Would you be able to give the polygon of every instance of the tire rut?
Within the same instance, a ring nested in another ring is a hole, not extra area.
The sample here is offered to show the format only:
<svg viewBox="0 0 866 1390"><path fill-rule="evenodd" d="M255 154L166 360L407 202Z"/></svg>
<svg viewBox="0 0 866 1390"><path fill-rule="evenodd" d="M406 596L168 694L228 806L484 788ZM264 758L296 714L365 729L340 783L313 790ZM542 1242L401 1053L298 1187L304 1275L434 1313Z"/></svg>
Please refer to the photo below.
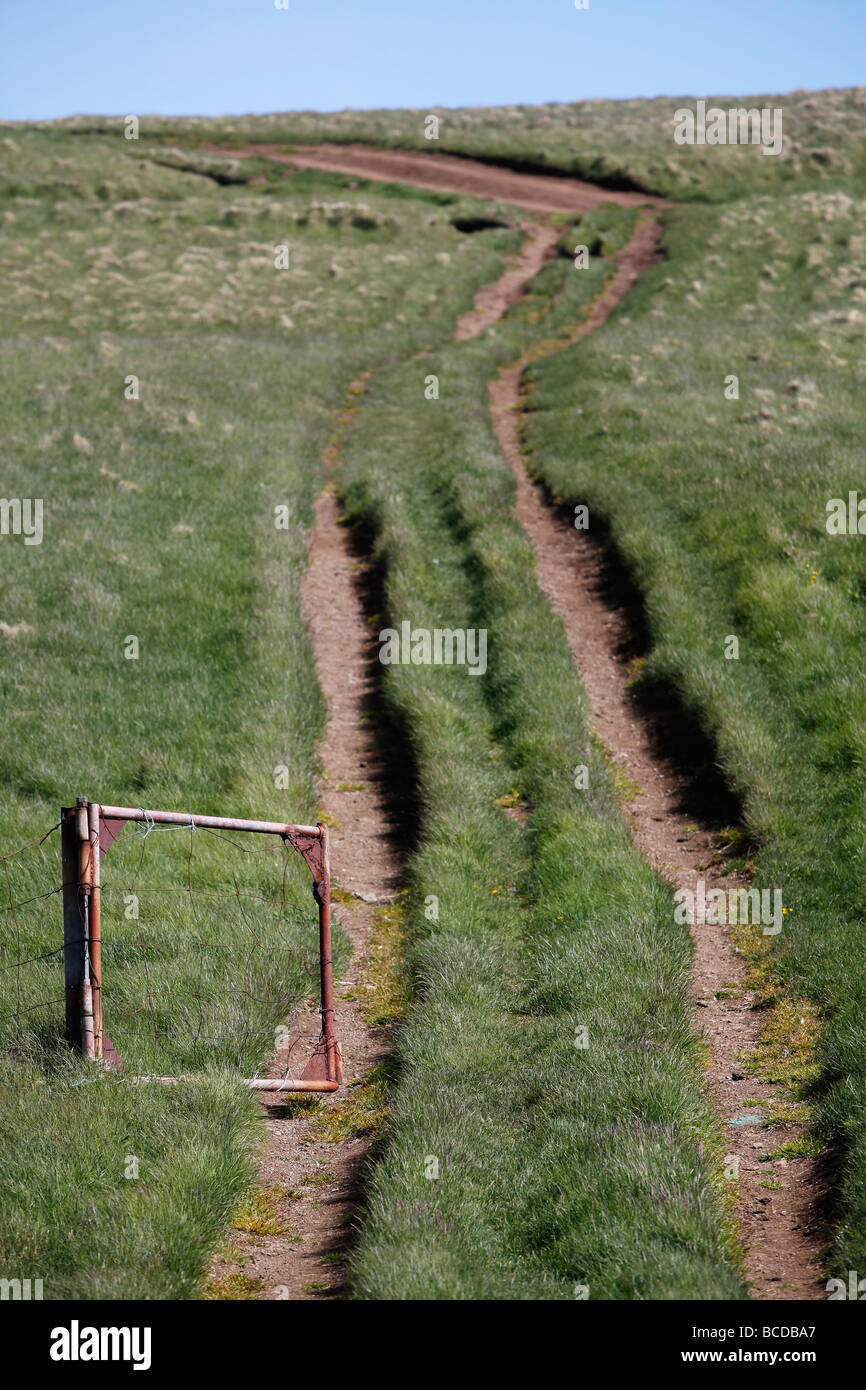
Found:
<svg viewBox="0 0 866 1390"><path fill-rule="evenodd" d="M628 694L629 666L624 654L629 627L626 611L612 604L604 581L602 547L561 518L543 489L531 479L520 443L523 373L541 354L536 350L502 371L489 387L491 418L500 448L514 474L517 489L516 514L534 548L539 583L564 625L572 655L591 705L596 729L610 755L640 789L626 807L638 848L675 888L694 888L700 876L709 889L738 887L741 882L717 868L719 841L713 826L685 810L686 782L682 770L658 753L659 728ZM782 1159L771 1171L764 1165L771 1150L804 1134L804 1125L791 1125L767 1131L744 1123L743 1108L769 1102L777 1088L746 1074L741 1061L757 1044L761 1028L753 994L744 988L745 964L727 928L704 925L691 927L696 949L692 980L695 1026L709 1044L708 1089L725 1135L727 1167L738 1170L737 1207L747 1275L759 1299L816 1299L823 1296L822 1257L831 1237L821 1214L827 1193L815 1159L809 1157ZM575 343L599 327L657 255L659 223L646 218L617 258L617 271L568 342Z"/></svg>
<svg viewBox="0 0 866 1390"><path fill-rule="evenodd" d="M261 156L284 165L355 176L373 181L401 182L413 187L501 201L531 210L545 212L585 212L608 200L624 206L641 206L662 201L646 193L614 190L566 175L516 172L506 167L456 155L377 148L356 143L290 147L263 143L237 147L204 144L199 147L203 152L233 158Z"/></svg>
<svg viewBox="0 0 866 1390"><path fill-rule="evenodd" d="M539 584L561 619L602 740L611 756L640 788L626 808L638 848L675 887L692 887L701 875L709 888L737 886L711 862L719 845L714 827L683 811L684 773L659 754L654 724L629 696L627 663L622 653L629 618L605 591L601 547L560 519L545 492L531 479L519 441L525 366L594 332L657 256L659 224L643 215L629 243L616 257L617 270L569 341L540 344L490 382L490 412L496 438L517 482L516 514L534 547ZM696 953L692 984L696 1027L710 1046L708 1090L739 1171L737 1206L747 1274L759 1299L821 1298L821 1259L830 1237L821 1216L825 1193L816 1162L808 1158L787 1160L781 1188L764 1188L763 1131L730 1123L750 1100L766 1101L771 1087L741 1073L740 1058L755 1046L760 1031L753 998L743 986L744 963L726 929L692 927ZM389 844L388 813L376 779L376 757L361 717L370 694L368 638L356 566L331 487L319 498L304 597L320 679L331 712L321 755L328 774L323 790L324 810L339 821L332 831L332 863L346 892L389 901L399 881L399 861ZM346 1230L356 1209L369 1139L321 1145L310 1136L310 1122L287 1108L267 1106L270 1141L261 1180L301 1185L323 1170L330 1175L323 1202L292 1202L288 1214L302 1241L271 1238L247 1254L266 1287L261 1297L332 1298L342 1293ZM290 151L264 145L211 151L230 155L262 154L282 162L494 198L539 211L584 211L606 200L633 206L658 201L562 178L519 174L462 159L340 146ZM522 225L528 240L497 283L483 288L455 331L459 342L473 338L503 315L551 252L558 232L539 221ZM389 1030L369 1028L355 1002L339 998L335 1020L349 1083L390 1051ZM374 908L356 896L342 905L339 921L352 937L354 981L368 947ZM772 1132L773 1146L803 1132L794 1126ZM349 789L361 768L370 779L363 793ZM345 419L324 458L332 469Z"/></svg>
<svg viewBox="0 0 866 1390"><path fill-rule="evenodd" d="M335 981L335 1033L343 1051L344 1091L320 1099L317 1107L332 1110L346 1104L346 1092L392 1051L393 1028L368 1025L358 1001L379 905L392 903L400 883L400 860L392 842L392 827L383 790L383 766L373 727L363 719L374 688L376 661L362 600L363 564L354 553L330 479L316 502L314 528L309 538L309 563L302 585L303 610L311 635L318 676L328 707L327 729L319 749L322 764L321 805L329 822L335 920L351 939L350 979ZM309 1100L286 1097L275 1103L266 1093L258 1093L268 1134L257 1168L257 1185L280 1194L275 1213L284 1232L267 1236L231 1231L229 1249L211 1270L211 1278L230 1278L241 1269L256 1286L244 1297L309 1301L339 1298L345 1291L346 1258L352 1235L352 1223L362 1193L365 1164L375 1136L366 1134L333 1142L322 1138ZM351 403L365 389L363 377L349 387L349 405L338 413L338 425L323 457L326 477L332 472L353 413ZM319 1032L318 1004L309 1000L301 1019L311 1048Z"/></svg>

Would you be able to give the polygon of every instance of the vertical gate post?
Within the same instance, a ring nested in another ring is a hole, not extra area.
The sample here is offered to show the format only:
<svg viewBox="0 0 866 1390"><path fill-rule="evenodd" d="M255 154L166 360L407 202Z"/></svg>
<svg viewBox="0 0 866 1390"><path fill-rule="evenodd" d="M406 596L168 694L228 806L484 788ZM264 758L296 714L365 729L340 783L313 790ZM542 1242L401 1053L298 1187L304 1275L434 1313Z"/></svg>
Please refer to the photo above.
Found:
<svg viewBox="0 0 866 1390"><path fill-rule="evenodd" d="M88 806L88 818L90 857L89 871L90 887L90 903L88 939L94 1032L94 1056L100 1060L103 1056L102 960L101 953L101 880L100 849L100 805L91 801Z"/></svg>
<svg viewBox="0 0 866 1390"><path fill-rule="evenodd" d="M322 875L317 894L319 914L321 1000L322 1027L327 1066L327 1079L340 1082L342 1069L340 1056L334 1033L334 1008L332 954L329 837L328 826L319 822L322 859Z"/></svg>
<svg viewBox="0 0 866 1390"><path fill-rule="evenodd" d="M95 1048L90 949L89 941L92 874L92 856L87 798L77 798L75 818L78 847L78 892L83 929L83 943L84 957L80 996L80 1013L81 1045L85 1056L92 1059L96 1057Z"/></svg>
<svg viewBox="0 0 866 1390"><path fill-rule="evenodd" d="M79 899L79 850L75 808L63 807L61 813L63 927L65 979L65 1013L67 1042L78 1048L81 1044L81 990L84 972L84 922Z"/></svg>

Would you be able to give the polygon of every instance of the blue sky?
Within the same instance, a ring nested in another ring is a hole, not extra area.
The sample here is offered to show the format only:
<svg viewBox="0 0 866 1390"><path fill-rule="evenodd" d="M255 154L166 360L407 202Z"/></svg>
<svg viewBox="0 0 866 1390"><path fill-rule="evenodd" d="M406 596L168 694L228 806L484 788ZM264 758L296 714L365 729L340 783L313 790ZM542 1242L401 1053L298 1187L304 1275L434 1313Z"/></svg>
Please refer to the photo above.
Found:
<svg viewBox="0 0 866 1390"><path fill-rule="evenodd" d="M589 0L589 11L577 11L573 0L289 0L289 10L277 10L271 0L0 0L0 118L34 119L76 114L213 114L355 107L477 105L653 95L732 95L863 84L866 65L866 0L605 0Z"/></svg>

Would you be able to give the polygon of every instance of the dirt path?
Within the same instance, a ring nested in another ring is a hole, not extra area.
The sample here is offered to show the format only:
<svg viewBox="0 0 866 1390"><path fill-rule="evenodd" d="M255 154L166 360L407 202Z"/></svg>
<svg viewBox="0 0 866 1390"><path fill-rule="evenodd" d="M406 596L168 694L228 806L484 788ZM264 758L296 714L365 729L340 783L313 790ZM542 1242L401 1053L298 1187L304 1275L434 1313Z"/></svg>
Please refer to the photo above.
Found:
<svg viewBox="0 0 866 1390"><path fill-rule="evenodd" d="M455 335L457 341L464 341L476 336L499 319L522 296L527 282L539 272L545 260L551 255L559 237L559 229L539 223L528 222L520 225L526 238L519 254L511 259L507 269L497 281L481 289L476 296L473 308L459 318Z"/></svg>
<svg viewBox="0 0 866 1390"><path fill-rule="evenodd" d="M658 752L658 731L628 693L629 670L624 652L628 617L605 596L601 546L561 518L528 473L519 440L522 375L530 356L506 369L490 385L491 416L498 441L518 484L516 513L535 549L539 582L565 627L572 653L591 704L597 731L613 758L640 789L627 808L640 851L678 888L693 888L702 877L708 889L737 885L711 864L719 849L716 833L683 808L685 787L681 772ZM752 996L741 988L745 967L726 928L705 925L692 928L697 950L692 980L696 1025L710 1044L709 1092L725 1129L727 1162L734 1158L739 1171L738 1207L748 1275L760 1299L805 1299L822 1297L821 1257L830 1235L817 1215L823 1194L814 1158L761 1162L761 1157L803 1133L802 1125L762 1130L751 1102L770 1103L779 1089L745 1075L739 1060L757 1041L761 1025ZM596 300L573 342L598 328L656 254L658 224L646 219L618 258L618 273Z"/></svg>
<svg viewBox="0 0 866 1390"><path fill-rule="evenodd" d="M625 206L641 206L658 200L638 192L612 190L574 178L539 174L523 174L461 156L377 149L357 144L323 144L315 146L288 148L276 145L254 144L240 148L202 144L201 151L234 158L259 155L284 164L358 176L375 181L402 182L418 187L506 202L534 211L549 212L587 212L607 200Z"/></svg>
<svg viewBox="0 0 866 1390"><path fill-rule="evenodd" d="M378 904L391 903L399 885L400 866L391 842L388 812L380 790L380 766L372 730L363 717L371 691L377 646L369 634L358 587L361 564L351 551L347 529L338 524L340 509L330 481L316 503L316 525L310 539L310 562L303 583L303 607L312 637L319 679L330 713L320 753L324 770L321 803L329 822L336 921L351 937L353 951L347 980L335 980L335 1031L343 1053L344 1091L318 1103L329 1109L345 1105L347 1088L365 1076L391 1049L391 1029L367 1025L355 997L364 990L363 974ZM365 1159L373 1141L368 1136L331 1141L319 1138L315 1115L308 1115L309 1102L286 1097L277 1101L259 1093L269 1135L258 1170L259 1185L277 1195L275 1214L283 1233L231 1232L232 1259L220 1259L211 1274L221 1279L243 1270L248 1298L310 1300L339 1297L344 1287L345 1254ZM311 1051L320 1028L316 1003L311 1000L301 1025L309 1044L298 1048L299 1056ZM324 456L326 472L332 471L352 410L340 412L336 432ZM363 381L350 387L350 400L363 390Z"/></svg>
<svg viewBox="0 0 866 1390"><path fill-rule="evenodd" d="M732 884L712 862L718 847L714 830L684 810L684 775L659 753L656 727L631 699L623 648L628 616L605 593L602 552L596 542L567 526L528 475L519 440L522 376L527 364L559 342L529 354L490 383L491 416L498 441L517 482L517 515L535 547L540 585L561 618L602 739L612 756L641 789L627 807L637 843L648 859L678 887L692 887L700 876L710 888ZM695 1022L710 1046L709 1090L726 1133L727 1152L739 1167L738 1208L749 1276L760 1299L821 1298L820 1260L829 1235L816 1215L823 1195L814 1160L803 1158L762 1165L759 1156L802 1132L795 1127L765 1131L749 1123L749 1100L767 1101L774 1089L742 1074L739 1057L755 1045L760 1027L749 996L741 987L744 965L725 928L695 927L696 957L693 978ZM322 754L327 773L324 807L338 822L332 833L332 865L346 890L386 901L398 882L398 863L387 843L387 811L377 791L375 753L368 750L361 715L369 690L366 625L354 577L355 566L330 489L319 500L304 601L331 716ZM298 1238L271 1237L245 1252L268 1297L333 1297L341 1292L345 1224L351 1217L368 1140L320 1145L289 1102L284 1109L269 1106L271 1142L261 1176L305 1194L282 1203ZM366 149L359 146L322 146L288 152L270 145L210 150L229 155L263 154L282 162L494 198L538 211L585 211L607 200L630 206L654 201L639 194L613 192L574 180L516 173L453 157ZM457 339L468 340L497 320L540 267L556 241L556 229L532 221L525 225L527 243L497 284L484 288L457 326ZM659 225L644 217L617 260L617 274L593 303L573 342L598 328L655 257ZM347 1082L363 1074L389 1050L387 1031L367 1028L354 1002L338 999L337 1034L342 1041ZM339 915L355 944L351 981L357 984L374 909L357 897L344 904ZM364 777L364 791L349 790Z"/></svg>

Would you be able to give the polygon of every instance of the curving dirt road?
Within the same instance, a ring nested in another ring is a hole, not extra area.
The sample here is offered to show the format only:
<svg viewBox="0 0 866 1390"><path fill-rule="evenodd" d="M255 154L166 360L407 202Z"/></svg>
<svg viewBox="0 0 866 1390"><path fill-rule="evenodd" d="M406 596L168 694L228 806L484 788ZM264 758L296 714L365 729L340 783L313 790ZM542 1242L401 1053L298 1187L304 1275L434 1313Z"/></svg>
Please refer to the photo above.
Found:
<svg viewBox="0 0 866 1390"><path fill-rule="evenodd" d="M589 211L606 201L624 206L658 205L661 200L638 192L611 190L592 183L565 176L520 173L460 156L372 148L357 144L326 144L290 148L264 144L254 144L242 148L202 145L203 152L234 157L263 156L282 164L352 175L376 181L403 182L417 187L509 203L532 211L578 213Z"/></svg>
<svg viewBox="0 0 866 1390"><path fill-rule="evenodd" d="M517 488L516 514L534 546L539 583L564 625L572 655L591 705L598 735L616 763L640 789L626 807L639 850L676 888L694 889L700 876L709 889L741 886L718 865L718 836L693 808L685 814L683 771L659 753L658 727L629 695L630 670L623 652L629 625L627 615L611 603L605 592L602 548L588 533L574 530L552 505L544 490L532 481L519 444L523 370L539 354L531 352L489 384L491 416L499 447L514 472ZM737 1174L735 1192L747 1273L758 1299L817 1299L824 1296L822 1258L831 1237L822 1217L825 1193L814 1157L787 1158L783 1170L770 1171L763 1162L771 1150L802 1137L804 1126L791 1124L767 1133L754 1124L756 1107L773 1103L780 1088L747 1074L740 1061L759 1040L762 1015L754 1009L755 997L742 986L746 967L727 927L692 925L696 953L692 975L694 1022L709 1044L708 1088L724 1132L726 1171ZM592 305L572 343L597 329L657 255L659 223L646 218L617 258L618 272Z"/></svg>
<svg viewBox="0 0 866 1390"><path fill-rule="evenodd" d="M637 844L646 857L677 886L692 886L699 870L716 885L729 885L721 870L704 869L717 846L712 830L681 811L682 775L659 754L652 724L631 700L621 638L628 619L602 592L600 547L561 521L542 489L531 480L520 447L521 390L525 366L560 343L532 351L490 383L491 418L498 443L517 480L517 516L535 547L539 584L562 619L602 742L641 789L627 808ZM738 1163L737 1205L748 1273L759 1299L820 1298L821 1258L829 1237L817 1214L823 1195L814 1159L789 1159L781 1189L766 1188L760 1160L765 1144L760 1131L732 1121L734 1112L774 1090L742 1074L738 1059L758 1040L759 1024L748 992L726 988L743 978L743 962L724 929L693 927L696 950L693 984L696 1028L708 1039L712 1059L707 1084L724 1130L728 1156ZM330 490L320 500L305 592L308 617L331 715L323 755L333 780L325 803L338 814L345 838L333 862L344 871L346 887L393 891L398 868L386 846L387 810L380 798L337 791L339 777L354 783L363 746L375 734L360 718L368 677L368 636L352 573L355 563ZM286 163L497 199L540 212L583 212L607 200L630 206L656 202L639 194L614 192L571 179L519 174L453 156L413 154L354 146L325 145L288 151L271 146L209 150L233 156L259 154ZM283 1245L262 1256L271 1282L290 1287L292 1297L327 1297L339 1292L339 1273L332 1268L314 1293L305 1283L321 1254L341 1249L341 1229L352 1208L352 1191L367 1145L328 1145L328 1164L337 1180L324 1213L301 1221L307 1249ZM499 319L552 252L557 230L538 221L523 224L528 240L498 282L483 289L455 329L458 341L472 338ZM659 224L647 215L617 258L617 273L590 306L573 342L598 328L657 255ZM353 1009L341 1021L353 1041L355 1077L380 1057L388 1039L369 1030ZM283 1135L275 1126L271 1142L290 1160L304 1122L286 1119ZM369 926L355 910L345 922L363 959ZM776 1130L768 1147L797 1135L795 1130ZM367 844L361 862L346 863L353 846Z"/></svg>

